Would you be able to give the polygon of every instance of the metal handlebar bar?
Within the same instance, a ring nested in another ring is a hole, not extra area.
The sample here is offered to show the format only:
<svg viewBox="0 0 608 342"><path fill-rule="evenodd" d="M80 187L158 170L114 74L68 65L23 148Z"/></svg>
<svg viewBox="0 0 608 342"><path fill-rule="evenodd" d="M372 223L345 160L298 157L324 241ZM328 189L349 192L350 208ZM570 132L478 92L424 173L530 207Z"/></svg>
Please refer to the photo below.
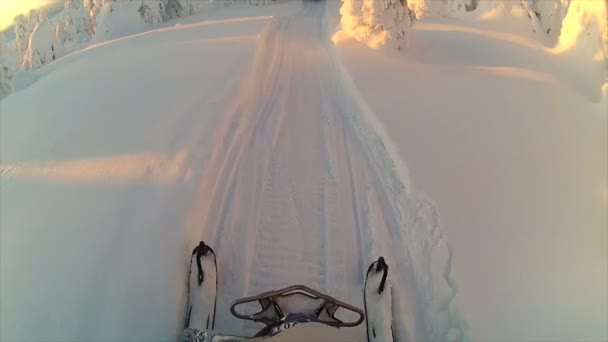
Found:
<svg viewBox="0 0 608 342"><path fill-rule="evenodd" d="M340 327L353 327L358 325L363 322L365 316L363 311L351 305L338 300L328 295L322 293L303 285L294 285L281 289L267 292L254 296L239 299L233 302L230 308L231 314L240 319L249 320L263 323L267 325L271 325L276 323L285 317L282 309L277 301L278 298L284 297L288 297L295 294L301 294L313 299L320 299L323 301L314 310L314 315L320 322L331 326ZM257 301L261 307L261 311L251 314L245 314L237 312L237 306ZM358 318L352 322L344 322L335 316L336 311L341 307L357 314ZM334 321L325 321L318 318L325 312ZM270 312L271 316L267 316Z"/></svg>

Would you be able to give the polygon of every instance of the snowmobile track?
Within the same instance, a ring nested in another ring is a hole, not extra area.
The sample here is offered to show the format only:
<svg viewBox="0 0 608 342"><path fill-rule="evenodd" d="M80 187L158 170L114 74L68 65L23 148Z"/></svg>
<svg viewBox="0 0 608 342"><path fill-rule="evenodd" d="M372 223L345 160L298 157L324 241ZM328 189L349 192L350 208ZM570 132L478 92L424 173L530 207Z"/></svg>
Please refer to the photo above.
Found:
<svg viewBox="0 0 608 342"><path fill-rule="evenodd" d="M394 271L393 280L402 287L400 294L405 300L395 304L407 331L396 332L400 338L425 339L425 319L434 319L435 312L419 311L419 297L428 300L434 293L418 295L417 279L433 264L428 248L416 249L429 244L424 227L415 226L426 223L424 214L403 209L400 205L417 206L416 198L402 198L407 194L381 139L366 123L357 92L349 87L325 30L324 16L325 4L305 1L300 11L290 16L272 18L262 36L248 75L241 83L223 112L218 117L210 155L206 162L198 199L189 219L191 243L201 240L210 241L217 254L219 284L216 328L222 332L239 335L254 333L261 327L253 323L237 321L228 311L230 302L238 298L296 284L309 286L359 307L363 305L362 291L367 266L383 254ZM365 336L365 328L361 326L353 330L356 336ZM422 260L420 269L413 268L417 258Z"/></svg>

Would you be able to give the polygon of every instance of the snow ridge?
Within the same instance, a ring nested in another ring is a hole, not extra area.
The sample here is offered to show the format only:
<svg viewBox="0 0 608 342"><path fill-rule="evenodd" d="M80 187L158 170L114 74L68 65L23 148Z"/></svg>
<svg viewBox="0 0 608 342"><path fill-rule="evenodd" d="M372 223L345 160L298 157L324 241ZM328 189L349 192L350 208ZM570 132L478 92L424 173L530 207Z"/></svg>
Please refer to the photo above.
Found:
<svg viewBox="0 0 608 342"><path fill-rule="evenodd" d="M390 215L394 220L389 223L390 231L386 239L395 239L404 245L392 247L393 257L389 264L406 264L404 268L392 267L393 272L399 273L394 277L398 282L409 283L414 288L417 310L423 313L422 331L423 340L466 340L466 325L451 304L456 292L451 275L451 258L452 252L440 227L439 215L433 203L414 192L409 180L407 169L399 158L382 127L366 103L359 94L352 80L340 62L336 49L331 49L338 74L336 78L341 81L340 102L346 106L342 112L345 121L355 134L358 141L358 147L364 150L369 163L375 171L375 179L383 185L382 201L381 206L390 208ZM408 279L408 274L413 274L415 279Z"/></svg>

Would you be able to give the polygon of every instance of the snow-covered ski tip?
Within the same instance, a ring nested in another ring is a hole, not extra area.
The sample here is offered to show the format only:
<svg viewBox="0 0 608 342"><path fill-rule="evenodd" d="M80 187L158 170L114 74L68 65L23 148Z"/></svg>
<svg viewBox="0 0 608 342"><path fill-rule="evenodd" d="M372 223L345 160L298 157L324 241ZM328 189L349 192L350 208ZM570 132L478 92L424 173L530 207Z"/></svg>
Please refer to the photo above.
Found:
<svg viewBox="0 0 608 342"><path fill-rule="evenodd" d="M379 257L379 259L371 264L367 271L364 289L364 304L367 317L366 323L367 337L367 341L393 341L392 316L392 284L389 278L389 269L383 257Z"/></svg>
<svg viewBox="0 0 608 342"><path fill-rule="evenodd" d="M366 319L367 341L392 341L391 284L388 274L388 267L383 257L371 264L368 270L364 286L364 294L365 311L303 285L294 285L284 288L263 293L258 295L235 300L230 307L231 314L239 319L263 323L266 326L253 336L238 336L226 335L214 330L217 298L218 271L215 253L212 248L201 241L194 249L190 261L190 269L188 283L188 300L184 336L184 341L191 342L260 340L277 341L293 341L300 340L315 341L353 341L353 334L345 330L359 325Z"/></svg>
<svg viewBox="0 0 608 342"><path fill-rule="evenodd" d="M188 301L185 326L188 328L201 331L214 329L215 321L217 282L217 264L215 254L216 253L202 241L193 250L190 262L190 268L188 286Z"/></svg>

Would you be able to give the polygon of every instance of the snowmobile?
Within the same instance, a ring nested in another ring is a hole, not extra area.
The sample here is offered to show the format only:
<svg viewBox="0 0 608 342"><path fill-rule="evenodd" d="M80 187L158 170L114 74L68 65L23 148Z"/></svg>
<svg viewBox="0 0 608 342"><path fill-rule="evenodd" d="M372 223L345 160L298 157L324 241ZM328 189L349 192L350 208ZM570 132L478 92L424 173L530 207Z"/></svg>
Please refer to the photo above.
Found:
<svg viewBox="0 0 608 342"><path fill-rule="evenodd" d="M390 284L388 280L388 266L382 256L368 267L364 288L364 310L303 285L295 285L249 297L235 300L230 307L231 314L239 319L262 323L266 325L253 336L235 336L223 334L215 330L218 282L216 257L213 249L202 241L193 250L190 262L190 271L188 277L188 297L183 342L265 341L271 342L286 341L351 341L359 339L344 328L359 326L366 319L368 341L392 340L391 323L369 318L377 315L381 318L381 306L390 303Z"/></svg>

